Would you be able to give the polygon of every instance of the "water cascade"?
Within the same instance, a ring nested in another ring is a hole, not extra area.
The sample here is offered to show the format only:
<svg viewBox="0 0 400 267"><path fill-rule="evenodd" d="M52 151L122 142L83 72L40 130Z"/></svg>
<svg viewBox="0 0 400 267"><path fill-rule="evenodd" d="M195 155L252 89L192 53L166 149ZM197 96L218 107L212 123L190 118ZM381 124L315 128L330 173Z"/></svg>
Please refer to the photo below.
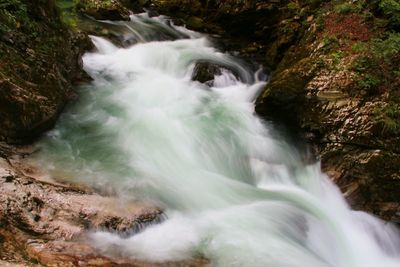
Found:
<svg viewBox="0 0 400 267"><path fill-rule="evenodd" d="M270 125L260 120L254 113L254 100L266 83L258 72L250 69L230 55L219 52L205 36L174 25L168 18L162 16L150 18L147 14L133 15L130 22L100 22L118 31L125 44L124 49L103 38L91 36L97 50L83 56L84 68L94 81L80 89L80 99L69 108L53 131L48 134L40 144L40 152L36 157L52 176L76 182L83 182L101 190L108 190L123 200L138 200L151 202L165 210L165 220L138 233L126 236L103 231L90 234L94 245L106 254L118 252L120 256L158 262L184 260L196 257L206 257L213 266L330 267L400 267L400 237L395 228L365 213L351 210L338 190L320 170L319 164L309 165L304 164L298 151L276 135ZM191 80L197 62L210 62L222 67L212 80L206 84Z"/></svg>

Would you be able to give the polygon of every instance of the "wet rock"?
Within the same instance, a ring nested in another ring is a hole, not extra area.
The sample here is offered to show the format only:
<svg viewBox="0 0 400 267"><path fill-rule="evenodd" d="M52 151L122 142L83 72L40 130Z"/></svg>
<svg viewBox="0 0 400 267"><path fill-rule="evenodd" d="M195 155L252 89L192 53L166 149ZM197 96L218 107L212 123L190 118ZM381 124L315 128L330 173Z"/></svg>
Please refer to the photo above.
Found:
<svg viewBox="0 0 400 267"><path fill-rule="evenodd" d="M62 103L55 103L50 99L37 93L29 87L27 88L21 87L13 83L9 80L0 80L0 89L2 93L0 95L0 102L1 104L0 111L4 116L2 122L1 121L2 126L0 131L0 135L6 137L20 139L28 139L31 137L36 136L45 130L50 128L54 122L62 106Z"/></svg>
<svg viewBox="0 0 400 267"><path fill-rule="evenodd" d="M33 255L40 260L38 261L46 266L96 266L100 266L143 267L191 267L206 266L207 261L200 259L190 261L182 262L156 263L152 263L120 257L118 259L114 259L98 255L96 251L91 247L86 244L78 242L71 245L70 243L62 241L54 241L52 242L36 242L28 246L27 251L32 255ZM70 264L74 262L74 265ZM76 263L80 265L75 265Z"/></svg>
<svg viewBox="0 0 400 267"><path fill-rule="evenodd" d="M187 261L160 263L144 262L117 253L105 256L93 247L87 235L90 231L98 230L111 232L125 237L133 235L150 225L161 222L163 218L162 211L157 207L142 202L123 200L109 196L101 195L81 185L62 184L50 178L44 178L40 170L31 165L22 158L34 151L34 147L28 146L18 148L0 143L0 150L5 151L6 157L0 159L0 266L7 266L126 266L160 267L175 266L206 266L208 261L201 258L195 258ZM4 177L13 176L12 181L6 181Z"/></svg>
<svg viewBox="0 0 400 267"><path fill-rule="evenodd" d="M130 12L120 1L112 0L108 1L90 0L80 0L77 4L77 8L79 11L99 20L129 20L129 16Z"/></svg>
<svg viewBox="0 0 400 267"><path fill-rule="evenodd" d="M0 215L1 221L0 234L1 238L0 247L0 256L8 261L24 262L24 258L49 266L69 266L68 263L81 261L91 265L94 261L97 265L90 266L106 266L103 264L127 264L123 266L137 266L134 260L113 260L100 256L90 245L82 240L88 230L102 230L120 232L125 232L131 229L141 229L145 225L158 220L162 212L155 207L137 202L127 202L123 205L116 199L99 195L86 189L50 182L40 181L27 176L16 170L5 159L0 159L0 174L12 176L13 180L0 179ZM23 169L20 162L16 158L11 161L17 165L19 169Z"/></svg>
<svg viewBox="0 0 400 267"><path fill-rule="evenodd" d="M221 66L212 63L206 62L197 62L195 66L192 77L192 80L202 82L200 83L205 83L213 80L215 75L221 75Z"/></svg>
<svg viewBox="0 0 400 267"><path fill-rule="evenodd" d="M192 78L193 81L198 81L205 84L209 86L213 86L215 77L224 73L227 73L233 76L230 78L236 79L243 80L246 78L244 77L240 77L240 75L235 71L230 69L229 66L223 66L215 63L209 62L197 62L193 71Z"/></svg>
<svg viewBox="0 0 400 267"><path fill-rule="evenodd" d="M190 29L198 31L202 30L204 26L204 20L201 18L193 16L192 16L188 18L186 22L186 26Z"/></svg>
<svg viewBox="0 0 400 267"><path fill-rule="evenodd" d="M110 10L108 9L101 8L97 9L92 9L86 10L83 12L94 18L98 20L128 20L129 18L129 16L125 14L121 14L121 12L120 11L115 9Z"/></svg>

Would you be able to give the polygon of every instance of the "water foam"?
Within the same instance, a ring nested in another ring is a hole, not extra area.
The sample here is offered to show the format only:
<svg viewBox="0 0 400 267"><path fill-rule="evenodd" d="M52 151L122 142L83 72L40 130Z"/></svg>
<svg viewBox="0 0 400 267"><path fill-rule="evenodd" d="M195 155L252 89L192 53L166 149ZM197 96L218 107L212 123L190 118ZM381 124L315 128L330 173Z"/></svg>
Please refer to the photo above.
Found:
<svg viewBox="0 0 400 267"><path fill-rule="evenodd" d="M98 52L88 53L83 58L85 70L95 81L81 90L81 98L62 118L57 126L41 144L42 151L39 157L53 175L85 182L100 188L112 188L120 197L151 201L164 208L168 219L128 238L105 232L97 232L91 235L94 244L107 255L117 252L123 256L158 262L190 259L199 256L209 258L212 266L337 267L355 267L400 266L400 237L394 228L367 214L350 210L339 191L320 170L319 164L305 166L297 152L282 140L273 137L270 126L254 116L254 99L266 83L230 56L216 50L204 36L173 25L164 17L150 18L143 14L132 17L132 21L117 24L126 39L133 39L134 46L118 48L105 38L91 36ZM220 74L216 74L211 87L191 80L195 64L199 61L212 62L224 67Z"/></svg>

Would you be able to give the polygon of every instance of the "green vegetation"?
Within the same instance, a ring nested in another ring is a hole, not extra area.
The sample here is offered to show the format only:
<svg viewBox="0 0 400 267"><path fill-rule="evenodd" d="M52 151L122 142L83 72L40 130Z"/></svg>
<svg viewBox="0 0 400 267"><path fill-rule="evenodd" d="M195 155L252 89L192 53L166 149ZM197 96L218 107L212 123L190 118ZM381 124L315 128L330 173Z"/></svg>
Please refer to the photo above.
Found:
<svg viewBox="0 0 400 267"><path fill-rule="evenodd" d="M376 90L381 81L378 77L372 74L360 74L359 78L357 81L358 86L363 89L364 89L369 93L376 93Z"/></svg>
<svg viewBox="0 0 400 267"><path fill-rule="evenodd" d="M399 134L400 132L400 105L393 102L389 102L386 106L376 109L374 113L375 113L375 120L380 126L381 124L382 129L385 133L392 134Z"/></svg>
<svg viewBox="0 0 400 267"><path fill-rule="evenodd" d="M389 25L393 28L397 28L397 30L399 30L400 24L400 2L397 0L380 0L378 5L380 10L385 16L388 20L389 21Z"/></svg>
<svg viewBox="0 0 400 267"><path fill-rule="evenodd" d="M373 53L387 62L391 62L393 56L398 55L400 52L400 33L390 33L385 36L387 38L379 39L374 39L372 40L373 44Z"/></svg>
<svg viewBox="0 0 400 267"><path fill-rule="evenodd" d="M379 38L374 38L367 42L354 44L352 48L354 52L358 53L359 57L353 62L353 70L358 74L357 83L362 89L366 89L370 93L381 93L382 91L377 87L382 87L384 91L388 91L390 94L395 85L399 85L399 80L398 71L400 67L400 33L388 33Z"/></svg>
<svg viewBox="0 0 400 267"><path fill-rule="evenodd" d="M356 53L362 53L367 51L368 47L368 45L364 42L359 41L359 42L354 43L352 46L352 51Z"/></svg>
<svg viewBox="0 0 400 267"><path fill-rule="evenodd" d="M68 27L74 29L77 27L77 21L78 21L76 9L76 1L74 0L56 0L56 4L60 12L62 22Z"/></svg>
<svg viewBox="0 0 400 267"><path fill-rule="evenodd" d="M335 5L334 10L336 12L341 14L345 14L355 12L355 6L353 4L347 3L343 3Z"/></svg>
<svg viewBox="0 0 400 267"><path fill-rule="evenodd" d="M26 5L23 1L17 0L0 0L0 33L4 34L13 30L14 29L20 29L24 31L24 32L28 34L37 29L33 29L36 25L28 19L28 9Z"/></svg>
<svg viewBox="0 0 400 267"><path fill-rule="evenodd" d="M295 2L291 2L287 4L287 8L290 10L294 11L299 9L299 7L297 3Z"/></svg>
<svg viewBox="0 0 400 267"><path fill-rule="evenodd" d="M58 9L61 15L61 19L65 25L72 29L76 29L79 19L78 17L80 12L81 12L93 15L98 13L99 9L108 10L113 10L118 9L119 5L117 0L55 0Z"/></svg>
<svg viewBox="0 0 400 267"><path fill-rule="evenodd" d="M354 13L358 13L362 12L365 6L365 1L361 0L362 1L355 1L357 2L351 1L353 2L345 1L335 1L338 2L334 7L334 11L337 13L342 14Z"/></svg>
<svg viewBox="0 0 400 267"><path fill-rule="evenodd" d="M337 66L341 61L343 57L343 52L339 51L338 51L336 52L335 52L331 54L332 58L332 60L333 66Z"/></svg>
<svg viewBox="0 0 400 267"><path fill-rule="evenodd" d="M337 37L335 36L325 36L322 41L323 41L323 48L322 48L324 52L332 51L333 50L337 50L335 49L339 48L339 41Z"/></svg>

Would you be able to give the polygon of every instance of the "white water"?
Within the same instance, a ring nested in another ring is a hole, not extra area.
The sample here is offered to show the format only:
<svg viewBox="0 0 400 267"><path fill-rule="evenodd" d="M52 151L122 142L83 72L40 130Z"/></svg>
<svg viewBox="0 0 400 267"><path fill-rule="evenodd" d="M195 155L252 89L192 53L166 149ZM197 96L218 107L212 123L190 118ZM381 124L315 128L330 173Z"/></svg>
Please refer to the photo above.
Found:
<svg viewBox="0 0 400 267"><path fill-rule="evenodd" d="M85 182L101 189L111 190L122 198L152 201L165 209L167 220L129 237L121 237L115 233L99 232L92 234L93 243L107 255L116 250L123 256L158 262L181 260L202 256L210 260L212 266L324 267L396 267L400 266L400 237L394 228L365 213L351 211L338 190L320 170L320 165L305 166L296 151L283 141L272 137L270 129L254 115L254 99L265 83L229 56L216 51L205 37L180 27L168 26L165 17L151 18L142 15L132 17L133 22L118 24L136 44L128 48L118 48L104 38L92 37L98 52L86 54L83 59L85 69L95 81L81 90L81 98L62 118L55 130L42 142L40 158L52 175ZM240 74L241 82L227 70L216 76L212 87L190 80L197 60L216 62ZM157 41L157 33L160 29L172 38L187 38L178 40Z"/></svg>

